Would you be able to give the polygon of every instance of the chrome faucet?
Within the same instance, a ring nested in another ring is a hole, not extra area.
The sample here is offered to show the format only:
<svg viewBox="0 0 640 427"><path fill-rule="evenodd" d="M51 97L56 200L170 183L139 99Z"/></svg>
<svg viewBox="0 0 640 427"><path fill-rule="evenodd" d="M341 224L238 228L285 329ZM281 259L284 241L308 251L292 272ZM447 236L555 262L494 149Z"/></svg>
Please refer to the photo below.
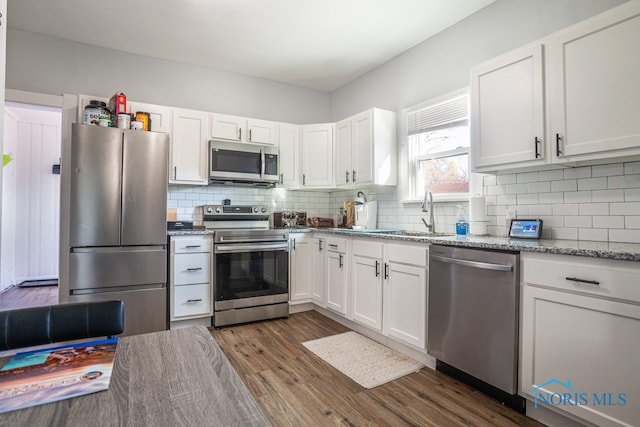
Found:
<svg viewBox="0 0 640 427"><path fill-rule="evenodd" d="M426 191L425 194L422 206L422 212L429 213L429 223L424 218L420 218L430 233L435 233L435 227L433 207L433 196L431 191Z"/></svg>

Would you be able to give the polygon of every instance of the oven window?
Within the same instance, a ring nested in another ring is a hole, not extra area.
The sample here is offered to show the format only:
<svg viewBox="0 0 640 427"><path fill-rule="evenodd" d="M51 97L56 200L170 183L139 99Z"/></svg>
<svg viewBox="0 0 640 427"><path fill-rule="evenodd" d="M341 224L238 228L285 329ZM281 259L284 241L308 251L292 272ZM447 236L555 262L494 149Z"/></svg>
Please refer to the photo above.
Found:
<svg viewBox="0 0 640 427"><path fill-rule="evenodd" d="M288 252L283 251L260 251L229 253L220 253L215 255L216 269L216 301L226 301L230 300L288 293Z"/></svg>
<svg viewBox="0 0 640 427"><path fill-rule="evenodd" d="M215 150L212 150L211 163L211 171L245 173L260 174L261 168L261 157L260 153L254 153L239 151L219 149Z"/></svg>

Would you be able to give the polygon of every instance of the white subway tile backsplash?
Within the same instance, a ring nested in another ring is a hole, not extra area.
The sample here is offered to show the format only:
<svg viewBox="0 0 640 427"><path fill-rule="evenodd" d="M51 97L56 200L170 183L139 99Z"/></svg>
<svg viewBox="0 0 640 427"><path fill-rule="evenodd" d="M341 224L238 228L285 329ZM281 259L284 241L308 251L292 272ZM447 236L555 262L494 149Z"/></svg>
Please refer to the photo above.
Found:
<svg viewBox="0 0 640 427"><path fill-rule="evenodd" d="M640 211L640 202L627 202L623 203L610 203L610 215L637 215Z"/></svg>
<svg viewBox="0 0 640 427"><path fill-rule="evenodd" d="M633 201L640 201L640 188L630 188L628 189L624 189L624 201L630 202Z"/></svg>
<svg viewBox="0 0 640 427"><path fill-rule="evenodd" d="M527 192L530 193L549 193L551 187L550 182L532 182L527 184Z"/></svg>
<svg viewBox="0 0 640 427"><path fill-rule="evenodd" d="M499 205L516 205L517 203L517 197L514 193L509 195L501 195L497 196L496 200L496 204Z"/></svg>
<svg viewBox="0 0 640 427"><path fill-rule="evenodd" d="M579 205L577 204L559 204L553 206L553 215L560 215L564 216L571 215L579 215Z"/></svg>
<svg viewBox="0 0 640 427"><path fill-rule="evenodd" d="M609 203L587 203L585 204L580 204L579 211L579 215L609 215Z"/></svg>
<svg viewBox="0 0 640 427"><path fill-rule="evenodd" d="M552 227L556 228L565 226L564 216L549 216L545 215L540 217L543 221L543 229L545 228Z"/></svg>
<svg viewBox="0 0 640 427"><path fill-rule="evenodd" d="M569 225L573 227L584 228L592 228L592 216L565 216L564 221L564 225Z"/></svg>
<svg viewBox="0 0 640 427"><path fill-rule="evenodd" d="M564 173L562 169L557 169L559 170L540 171L539 174L539 181L556 181L563 180L564 178Z"/></svg>
<svg viewBox="0 0 640 427"><path fill-rule="evenodd" d="M591 195L591 191L581 191L577 192L564 192L564 199L565 203L588 203L592 201Z"/></svg>
<svg viewBox="0 0 640 427"><path fill-rule="evenodd" d="M624 174L624 169L623 164L619 163L618 164L614 164L598 165L592 166L592 177L604 177L611 176L620 175Z"/></svg>
<svg viewBox="0 0 640 427"><path fill-rule="evenodd" d="M551 205L545 205L539 204L537 205L529 206L529 214L533 216L553 215L553 206Z"/></svg>
<svg viewBox="0 0 640 427"><path fill-rule="evenodd" d="M518 173L516 176L516 182L519 183L525 183L538 182L539 180L539 172L528 172L526 173Z"/></svg>
<svg viewBox="0 0 640 427"><path fill-rule="evenodd" d="M510 184L506 186L506 194L515 194L526 193L527 191L527 184L520 183L522 184Z"/></svg>
<svg viewBox="0 0 640 427"><path fill-rule="evenodd" d="M556 192L577 191L577 180L573 179L568 180L556 181L551 181L551 192Z"/></svg>
<svg viewBox="0 0 640 427"><path fill-rule="evenodd" d="M564 193L562 192L557 192L555 193L541 193L539 196L539 201L542 205L542 203L549 204L559 204L564 203Z"/></svg>
<svg viewBox="0 0 640 427"><path fill-rule="evenodd" d="M591 218L593 218L593 228L601 228L605 229L614 228L619 228L621 229L625 227L625 220L624 216L605 216L595 215Z"/></svg>
<svg viewBox="0 0 640 427"><path fill-rule="evenodd" d="M578 230L578 240L597 241L608 241L608 229L592 229L582 228Z"/></svg>
<svg viewBox="0 0 640 427"><path fill-rule="evenodd" d="M490 186L496 185L497 183L497 177L494 175L484 175L483 178L483 184L485 187Z"/></svg>
<svg viewBox="0 0 640 427"><path fill-rule="evenodd" d="M612 189L619 188L636 188L640 187L640 174L631 174L633 175L628 175L608 177L608 188Z"/></svg>
<svg viewBox="0 0 640 427"><path fill-rule="evenodd" d="M578 179L577 184L578 182L578 191L593 190L598 190L607 189L607 177L599 177L597 178L590 178Z"/></svg>
<svg viewBox="0 0 640 427"><path fill-rule="evenodd" d="M529 205L538 204L539 202L539 197L537 193L533 193L535 194L518 194L517 197L517 201L518 205Z"/></svg>
<svg viewBox="0 0 640 427"><path fill-rule="evenodd" d="M624 190L620 189L616 189L614 190L596 190L592 191L592 202L621 202L625 201Z"/></svg>
<svg viewBox="0 0 640 427"><path fill-rule="evenodd" d="M551 238L555 239L564 240L578 240L578 228L552 228L551 231Z"/></svg>
<svg viewBox="0 0 640 427"><path fill-rule="evenodd" d="M502 195L506 194L506 185L495 185L491 186L485 187L485 194L488 195Z"/></svg>
<svg viewBox="0 0 640 427"><path fill-rule="evenodd" d="M626 229L640 229L640 215L633 215L631 216L625 216L624 220L624 224Z"/></svg>
<svg viewBox="0 0 640 427"><path fill-rule="evenodd" d="M609 241L613 242L636 243L640 243L640 230L636 230L626 229L622 230L614 229L609 229Z"/></svg>
<svg viewBox="0 0 640 427"><path fill-rule="evenodd" d="M510 174L500 175L500 174L496 176L497 184L501 185L514 184L517 182L516 174Z"/></svg>
<svg viewBox="0 0 640 427"><path fill-rule="evenodd" d="M564 169L564 179L566 180L576 178L587 178L591 177L591 167L577 167L575 168L570 168Z"/></svg>
<svg viewBox="0 0 640 427"><path fill-rule="evenodd" d="M630 162L628 163L624 163L624 172L626 175L633 174L640 174L640 162Z"/></svg>

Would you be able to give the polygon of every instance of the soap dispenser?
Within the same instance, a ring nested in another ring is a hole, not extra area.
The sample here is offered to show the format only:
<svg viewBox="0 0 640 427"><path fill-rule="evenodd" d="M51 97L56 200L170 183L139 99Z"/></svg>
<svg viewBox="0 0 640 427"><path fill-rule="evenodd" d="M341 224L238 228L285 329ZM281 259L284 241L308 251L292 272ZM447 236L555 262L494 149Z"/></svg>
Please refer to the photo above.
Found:
<svg viewBox="0 0 640 427"><path fill-rule="evenodd" d="M465 218L464 208L462 205L458 205L458 209L456 227L456 234L460 236L463 236L468 234L468 223L466 219Z"/></svg>

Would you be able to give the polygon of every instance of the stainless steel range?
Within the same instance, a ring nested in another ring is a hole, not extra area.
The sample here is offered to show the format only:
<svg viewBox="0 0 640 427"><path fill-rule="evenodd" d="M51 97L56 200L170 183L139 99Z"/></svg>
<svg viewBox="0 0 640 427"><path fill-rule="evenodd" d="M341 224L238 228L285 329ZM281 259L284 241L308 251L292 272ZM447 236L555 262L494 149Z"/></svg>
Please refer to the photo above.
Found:
<svg viewBox="0 0 640 427"><path fill-rule="evenodd" d="M205 228L214 230L213 279L214 285L214 313L213 324L217 327L233 324L288 316L288 299L289 295L288 272L288 231L269 229L269 209L265 206L204 205L203 210Z"/></svg>

